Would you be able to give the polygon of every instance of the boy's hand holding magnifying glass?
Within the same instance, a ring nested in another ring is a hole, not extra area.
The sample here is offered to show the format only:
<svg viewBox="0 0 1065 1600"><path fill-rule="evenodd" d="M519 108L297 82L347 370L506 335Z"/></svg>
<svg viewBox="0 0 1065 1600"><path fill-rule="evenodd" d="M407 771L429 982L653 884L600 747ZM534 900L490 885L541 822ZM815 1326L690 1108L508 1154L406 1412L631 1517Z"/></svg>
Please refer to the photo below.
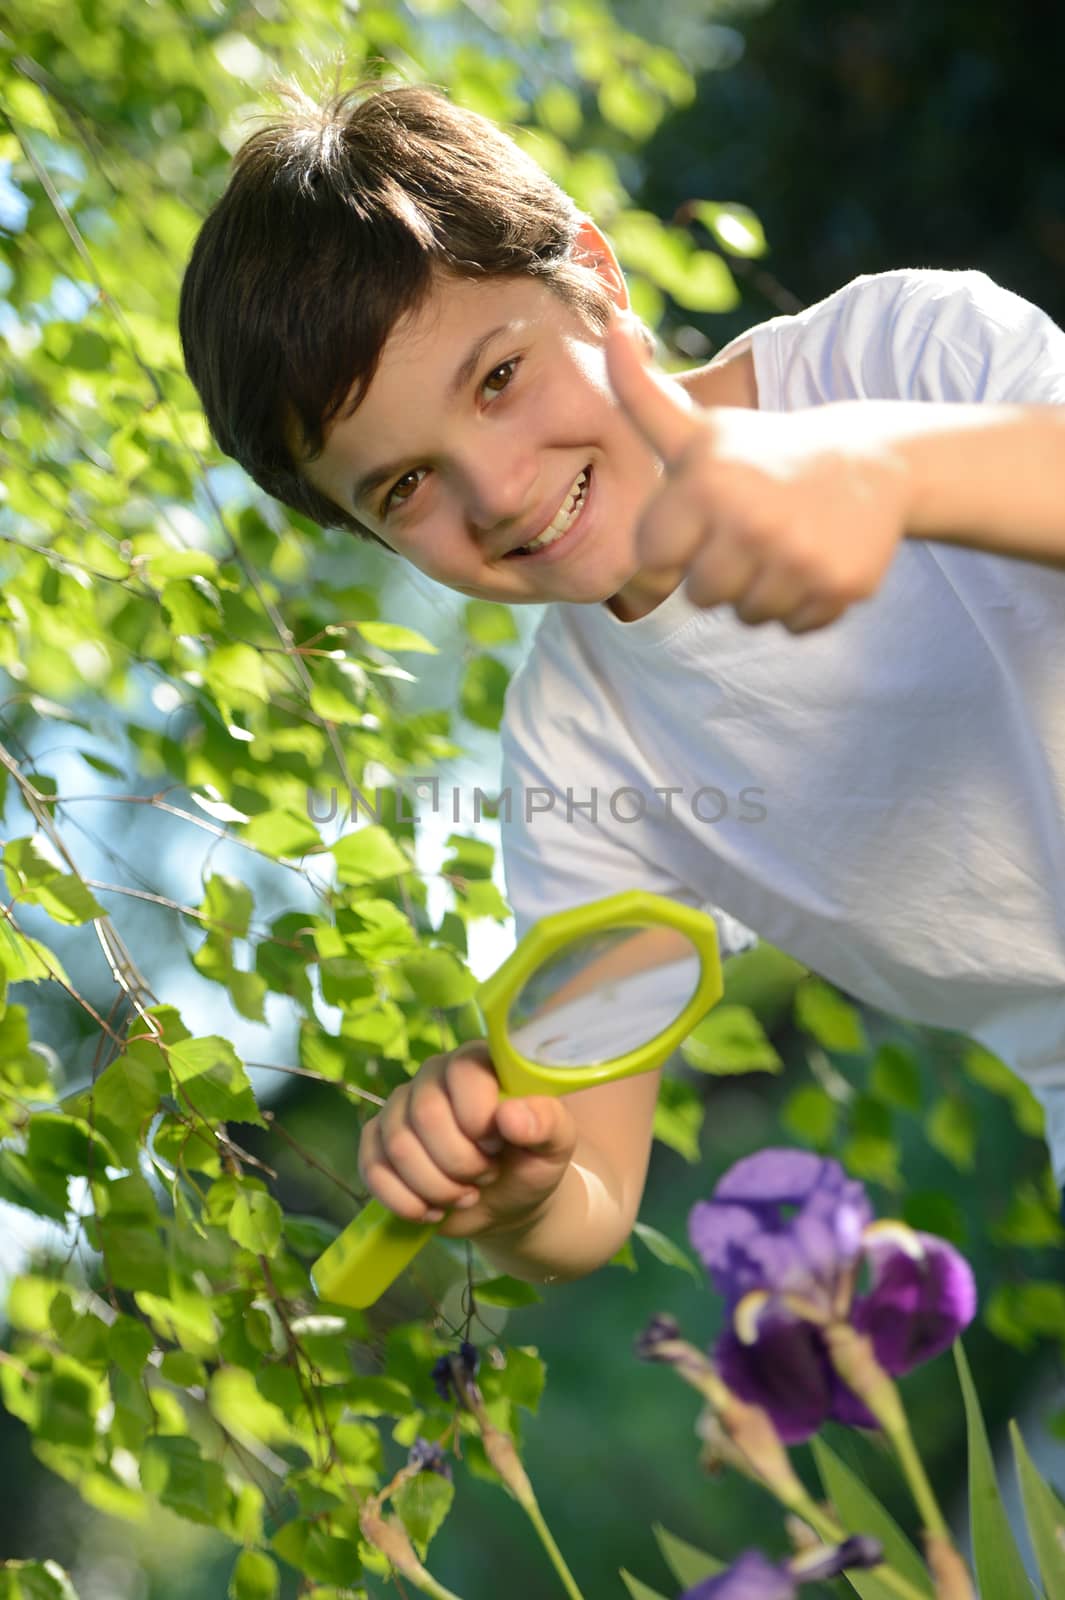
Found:
<svg viewBox="0 0 1065 1600"><path fill-rule="evenodd" d="M555 1193L577 1145L578 1128L564 1100L542 1096L510 1101L503 1099L486 1041L471 1041L448 1053L428 1058L412 1081L393 1092L383 1109L363 1129L358 1158L359 1173L368 1190L392 1212L414 1223L437 1222L444 1237L470 1237L525 1222Z"/></svg>
<svg viewBox="0 0 1065 1600"><path fill-rule="evenodd" d="M658 1067L723 993L714 918L645 891L627 891L541 920L478 993L488 1039L424 1062L414 1080L398 1089L363 1131L358 1168L373 1198L312 1266L313 1285L325 1300L362 1308L374 1303L437 1230L446 1237L501 1236L535 1222L568 1173L578 1141L578 1127L563 1097ZM494 1140L502 1143L494 1154L484 1148Z"/></svg>

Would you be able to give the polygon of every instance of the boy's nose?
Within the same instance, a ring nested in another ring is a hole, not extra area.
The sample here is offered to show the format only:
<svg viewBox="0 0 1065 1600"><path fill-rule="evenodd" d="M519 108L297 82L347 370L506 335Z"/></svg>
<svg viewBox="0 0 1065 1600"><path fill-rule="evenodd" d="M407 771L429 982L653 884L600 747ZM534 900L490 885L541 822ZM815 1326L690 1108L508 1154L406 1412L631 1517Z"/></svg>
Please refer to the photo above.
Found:
<svg viewBox="0 0 1065 1600"><path fill-rule="evenodd" d="M504 454L485 450L477 461L470 463L467 472L467 512L471 523L477 530L485 532L497 529L500 523L512 521L516 524L529 515L536 502L536 463L526 456L507 458Z"/></svg>

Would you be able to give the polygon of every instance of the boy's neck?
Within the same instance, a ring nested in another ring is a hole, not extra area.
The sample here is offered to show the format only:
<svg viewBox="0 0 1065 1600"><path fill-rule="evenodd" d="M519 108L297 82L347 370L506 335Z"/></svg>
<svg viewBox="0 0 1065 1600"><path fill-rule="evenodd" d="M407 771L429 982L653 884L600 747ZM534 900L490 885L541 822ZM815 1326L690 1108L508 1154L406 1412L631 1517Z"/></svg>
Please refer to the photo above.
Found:
<svg viewBox="0 0 1065 1600"><path fill-rule="evenodd" d="M676 374L675 378L701 409L722 406L758 409L758 396L755 369L749 346L743 346L723 358L719 357L703 367ZM621 622L633 622L648 614L673 593L683 579L683 571L641 571L617 594L603 602Z"/></svg>

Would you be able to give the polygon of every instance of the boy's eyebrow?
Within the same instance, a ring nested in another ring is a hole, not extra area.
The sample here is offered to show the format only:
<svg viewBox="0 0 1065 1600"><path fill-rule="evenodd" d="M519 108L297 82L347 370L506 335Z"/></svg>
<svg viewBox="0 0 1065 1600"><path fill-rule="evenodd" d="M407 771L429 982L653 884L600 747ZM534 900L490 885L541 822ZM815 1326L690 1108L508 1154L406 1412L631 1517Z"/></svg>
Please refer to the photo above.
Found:
<svg viewBox="0 0 1065 1600"><path fill-rule="evenodd" d="M455 400L471 379L485 350L498 336L516 326L518 319L512 319L483 333L474 343L454 374L447 388L446 396L449 401ZM364 475L356 481L353 492L353 499L356 506L362 504L371 492L394 475L398 474L408 458L404 457L396 461L383 464Z"/></svg>

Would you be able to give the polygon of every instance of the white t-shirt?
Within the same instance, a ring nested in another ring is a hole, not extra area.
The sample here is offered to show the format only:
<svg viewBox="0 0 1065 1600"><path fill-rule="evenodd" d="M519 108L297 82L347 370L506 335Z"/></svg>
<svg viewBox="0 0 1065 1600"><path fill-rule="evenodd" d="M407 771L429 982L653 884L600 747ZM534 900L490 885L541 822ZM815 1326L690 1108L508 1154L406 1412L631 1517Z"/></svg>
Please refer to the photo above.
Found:
<svg viewBox="0 0 1065 1600"><path fill-rule="evenodd" d="M507 692L503 730L502 844L507 887L520 933L542 916L628 887L654 890L687 904L723 909L726 949L751 929L854 996L895 1016L972 1035L1022 1075L1045 1103L1057 1177L1065 1181L1065 571L939 541L903 539L877 594L822 630L794 637L779 623L745 626L728 606L696 609L680 588L641 620L623 623L604 605L552 604ZM902 270L860 278L797 316L775 318L749 332L761 410L785 410L853 398L1065 404L1065 335L1042 312L977 272Z"/></svg>

